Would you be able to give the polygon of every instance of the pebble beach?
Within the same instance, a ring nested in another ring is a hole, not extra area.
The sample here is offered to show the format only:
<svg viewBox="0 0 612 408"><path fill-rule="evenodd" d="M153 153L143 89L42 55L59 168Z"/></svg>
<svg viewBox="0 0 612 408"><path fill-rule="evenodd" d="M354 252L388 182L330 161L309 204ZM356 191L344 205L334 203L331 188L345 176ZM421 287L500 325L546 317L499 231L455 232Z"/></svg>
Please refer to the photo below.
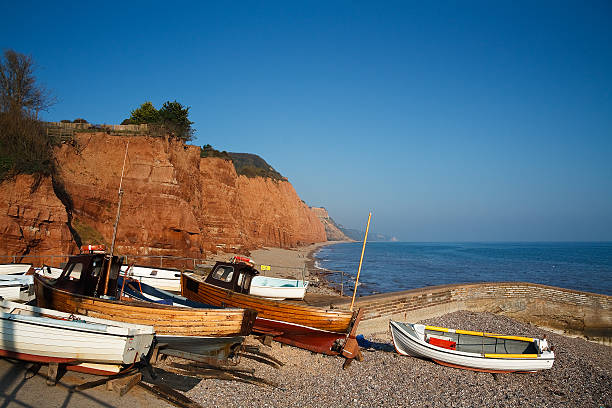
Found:
<svg viewBox="0 0 612 408"><path fill-rule="evenodd" d="M211 379L201 381L185 394L203 406L218 407L315 407L430 406L475 407L483 406L504 407L528 406L539 407L612 407L612 353L609 347L592 343L582 339L566 337L498 315L460 311L422 322L427 324L476 330L488 329L513 335L546 336L555 346L556 360L551 370L525 374L495 374L456 369L439 365L431 361L398 355L394 351L389 333L379 333L365 337L374 343L370 351L364 350L364 362L355 362L346 370L342 370L342 359L315 354L274 342L271 347L261 346L263 350L286 364L277 369L251 361L240 361L240 367L254 368L256 376L275 383L277 387L255 385ZM250 337L249 344L258 344Z"/></svg>
<svg viewBox="0 0 612 408"><path fill-rule="evenodd" d="M364 362L355 361L346 370L342 369L343 359L321 355L273 342L271 347L264 346L252 336L247 339L247 344L260 346L262 351L285 363L279 369L250 360L242 360L237 367L255 370L255 375L274 385L257 385L215 379L193 380L193 387L183 390L188 397L203 406L220 407L260 407L351 406L358 407L383 406L440 406L465 407L488 406L502 407L521 406L554 407L560 406L581 407L612 407L612 348L579 338L571 338L496 314L459 311L420 322L426 324L470 330L477 330L532 337L546 337L555 347L556 360L551 370L526 374L495 374L456 369L439 365L431 361L400 355L394 352L390 332L365 333L365 339L371 342L371 347L363 350ZM308 247L297 250L264 249L252 252L251 257L256 261L284 265L291 259L297 265L312 262L310 254L317 248ZM320 290L328 290L321 281Z"/></svg>

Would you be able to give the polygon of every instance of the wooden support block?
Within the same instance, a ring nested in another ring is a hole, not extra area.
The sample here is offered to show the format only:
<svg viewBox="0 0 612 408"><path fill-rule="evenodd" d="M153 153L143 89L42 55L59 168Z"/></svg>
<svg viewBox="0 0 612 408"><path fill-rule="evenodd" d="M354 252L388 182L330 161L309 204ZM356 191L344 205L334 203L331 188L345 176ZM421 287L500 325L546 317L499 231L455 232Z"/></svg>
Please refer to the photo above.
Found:
<svg viewBox="0 0 612 408"><path fill-rule="evenodd" d="M265 335L262 343L266 346L271 347L272 345L272 341L273 337L268 335Z"/></svg>
<svg viewBox="0 0 612 408"><path fill-rule="evenodd" d="M344 363L343 365L343 369L347 369L351 364L353 360L352 358L347 358Z"/></svg>
<svg viewBox="0 0 612 408"><path fill-rule="evenodd" d="M150 364L152 364L157 363L160 350L168 346L167 345L166 343L159 343L157 344L156 344L151 354L150 361L149 359Z"/></svg>
<svg viewBox="0 0 612 408"><path fill-rule="evenodd" d="M107 390L111 390L115 392L120 396L124 395L136 384L142 379L142 373L136 373L125 377L109 380L106 384Z"/></svg>
<svg viewBox="0 0 612 408"><path fill-rule="evenodd" d="M48 371L46 383L49 386L55 386L57 382L57 380L59 369L59 365L60 364L52 362L48 364Z"/></svg>

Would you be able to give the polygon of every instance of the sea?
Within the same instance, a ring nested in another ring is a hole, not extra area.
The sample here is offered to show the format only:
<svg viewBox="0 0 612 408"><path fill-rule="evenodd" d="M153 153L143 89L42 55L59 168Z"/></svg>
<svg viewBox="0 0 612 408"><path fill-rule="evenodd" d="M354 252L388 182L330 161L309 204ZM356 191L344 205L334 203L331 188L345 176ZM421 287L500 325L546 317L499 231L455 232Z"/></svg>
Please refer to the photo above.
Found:
<svg viewBox="0 0 612 408"><path fill-rule="evenodd" d="M504 281L524 281L601 294L612 295L612 242L488 243L424 243L402 242L374 242L366 244L357 292L358 296L405 290L428 286L458 283ZM353 242L324 246L315 253L315 267L331 271L325 278L336 288L343 286L344 294L352 295L363 243Z"/></svg>

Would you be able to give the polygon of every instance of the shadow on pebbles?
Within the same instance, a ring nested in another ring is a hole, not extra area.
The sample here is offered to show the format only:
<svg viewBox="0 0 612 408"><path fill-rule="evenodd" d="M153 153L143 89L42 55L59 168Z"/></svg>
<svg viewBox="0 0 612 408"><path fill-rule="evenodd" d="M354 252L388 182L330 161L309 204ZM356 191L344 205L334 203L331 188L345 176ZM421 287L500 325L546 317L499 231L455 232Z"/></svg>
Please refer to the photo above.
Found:
<svg viewBox="0 0 612 408"><path fill-rule="evenodd" d="M390 333L382 333L366 339L377 344L374 351L363 351L364 362L355 362L346 370L342 370L342 358L319 355L274 342L271 348L261 345L261 350L286 363L278 369L243 358L238 367L255 369L255 375L279 386L249 384L213 379L201 380L184 394L203 406L218 407L334 407L414 406L498 407L524 406L551 407L563 406L580 407L612 407L612 348L576 338L566 337L498 315L460 311L422 322L447 327L535 337L546 336L555 347L556 360L551 370L527 374L496 374L476 372L440 366L433 362L399 355L392 351ZM259 344L254 338L249 337L247 344Z"/></svg>

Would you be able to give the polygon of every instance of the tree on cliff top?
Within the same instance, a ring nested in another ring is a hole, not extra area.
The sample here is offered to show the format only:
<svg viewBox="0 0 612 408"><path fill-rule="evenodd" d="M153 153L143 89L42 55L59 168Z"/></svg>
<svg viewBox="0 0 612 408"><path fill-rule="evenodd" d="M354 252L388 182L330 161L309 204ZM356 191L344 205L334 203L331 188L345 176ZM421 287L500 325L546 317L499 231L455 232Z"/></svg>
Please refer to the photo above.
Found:
<svg viewBox="0 0 612 408"><path fill-rule="evenodd" d="M167 101L163 105L159 112L161 123L176 137L182 140L187 141L191 140L194 131L191 126L193 123L188 119L190 107L185 107L175 100L174 102Z"/></svg>
<svg viewBox="0 0 612 408"><path fill-rule="evenodd" d="M162 133L184 141L190 141L195 130L190 126L194 123L188 119L190 107L185 107L180 103L175 100L174 102L166 101L160 110L156 109L151 102L147 101L138 108L131 112L131 116L126 124L146 124L150 125L150 131L154 134Z"/></svg>
<svg viewBox="0 0 612 408"><path fill-rule="evenodd" d="M152 102L147 101L138 108L132 111L131 112L130 123L135 124L147 124L158 123L160 119L159 111L153 106Z"/></svg>
<svg viewBox="0 0 612 408"><path fill-rule="evenodd" d="M44 87L38 84L33 74L34 64L31 57L16 52L12 50L6 50L0 60L0 181L12 175L21 174L36 174L39 182L41 176L53 175L55 171L52 146L53 142L47 135L46 131L37 118L39 111L48 109L56 101Z"/></svg>
<svg viewBox="0 0 612 408"><path fill-rule="evenodd" d="M18 53L13 50L6 50L0 62L0 111L5 113L10 112L16 113L20 112L36 118L39 112L46 110L55 103L55 100L44 86L38 84L33 74L34 64L32 57Z"/></svg>

